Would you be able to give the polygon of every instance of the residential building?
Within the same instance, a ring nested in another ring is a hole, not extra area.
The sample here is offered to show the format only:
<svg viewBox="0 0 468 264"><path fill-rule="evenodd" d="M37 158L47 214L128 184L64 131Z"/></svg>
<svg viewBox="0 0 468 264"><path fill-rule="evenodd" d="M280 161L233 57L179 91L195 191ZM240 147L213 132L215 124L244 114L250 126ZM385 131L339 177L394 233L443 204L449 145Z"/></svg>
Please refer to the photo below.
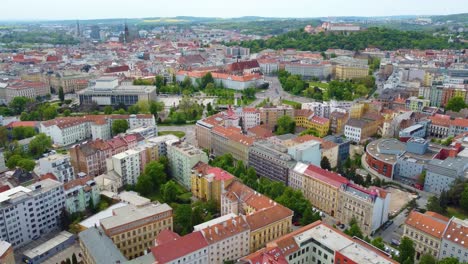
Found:
<svg viewBox="0 0 468 264"><path fill-rule="evenodd" d="M47 241L42 243L36 247L25 251L23 253L22 261L25 263L40 263L44 262L48 259L61 252L65 250L76 242L76 236L71 233L66 231L62 231L57 235Z"/></svg>
<svg viewBox="0 0 468 264"><path fill-rule="evenodd" d="M222 216L194 227L194 232L200 231L207 242L209 246L209 264L222 264L228 261L234 261L250 253L250 228L246 221L242 216L229 215L225 216Z"/></svg>
<svg viewBox="0 0 468 264"><path fill-rule="evenodd" d="M257 126L260 125L261 120L260 115L260 111L256 108L249 108L245 107L240 109L241 111L238 115L242 120L242 128L245 132L249 129Z"/></svg>
<svg viewBox="0 0 468 264"><path fill-rule="evenodd" d="M108 159L107 160L107 171L114 171L121 179L123 185L135 185L139 176L142 172L140 154L140 152L134 149L130 149L115 155Z"/></svg>
<svg viewBox="0 0 468 264"><path fill-rule="evenodd" d="M137 207L133 205L129 205L122 207L113 210L113 216L100 220L100 225L103 231L113 242L126 258L131 259L141 256L153 245L153 241L161 231L166 229L173 230L173 212L171 207L166 204L152 204L142 207Z"/></svg>
<svg viewBox="0 0 468 264"><path fill-rule="evenodd" d="M285 183L283 184L288 185L288 180L289 170L294 168L296 163L287 152L287 148L279 145L276 145L267 141L259 141L254 143L251 147L249 151L249 166L253 167L256 171L259 176L265 177L275 181L279 181Z"/></svg>
<svg viewBox="0 0 468 264"><path fill-rule="evenodd" d="M417 97L408 97L410 98L406 99L406 109L416 112L422 112L423 108L426 107L430 106L430 100L426 99L421 99Z"/></svg>
<svg viewBox="0 0 468 264"><path fill-rule="evenodd" d="M304 189L303 185L304 185L303 175L305 171L308 167L309 165L298 161L294 168L289 171L289 187L290 187L296 190L302 190Z"/></svg>
<svg viewBox="0 0 468 264"><path fill-rule="evenodd" d="M323 211L333 217L336 217L337 210L339 210L339 192L343 185L345 185L350 182L345 178L333 172L325 170L313 165L310 165L304 170L302 179L303 183L302 190L304 197L310 201L313 206L322 211Z"/></svg>
<svg viewBox="0 0 468 264"><path fill-rule="evenodd" d="M346 123L349 118L349 114L345 112L345 113L337 111L335 111L330 114L330 130L332 134L341 134L344 132L344 128Z"/></svg>
<svg viewBox="0 0 468 264"><path fill-rule="evenodd" d="M288 154L295 160L299 162L302 162L315 165L320 167L321 157L321 143L317 141L311 140L288 147Z"/></svg>
<svg viewBox="0 0 468 264"><path fill-rule="evenodd" d="M436 159L429 161L426 167L426 174L424 186L424 190L431 193L440 194L443 190L448 190L453 182L457 179L465 178L466 172L468 168L468 158L460 157L457 158L449 157L444 160L440 160Z"/></svg>
<svg viewBox="0 0 468 264"><path fill-rule="evenodd" d="M355 218L364 235L371 235L387 221L391 194L380 188L372 186L367 189L364 187L349 183L347 185L343 186L339 193L339 208L337 211L337 219L343 223L348 223Z"/></svg>
<svg viewBox="0 0 468 264"><path fill-rule="evenodd" d="M107 76L109 77L102 77L98 79L89 87L77 92L81 104L90 104L94 102L101 106L110 105L116 105L123 104L127 106L135 105L138 101L151 101L156 100L156 86L119 85L119 81L117 77Z"/></svg>
<svg viewBox="0 0 468 264"><path fill-rule="evenodd" d="M78 212L84 212L90 205L92 200L93 206L98 206L100 199L100 191L98 186L93 178L89 176L87 177L75 179L64 184L65 200L65 208L68 213L72 214Z"/></svg>
<svg viewBox="0 0 468 264"><path fill-rule="evenodd" d="M208 157L206 153L199 149L185 142L175 141L167 141L167 156L169 160L169 164L170 168L173 178L177 180L184 187L189 190L191 187L191 171L194 166L199 162L208 163Z"/></svg>
<svg viewBox="0 0 468 264"><path fill-rule="evenodd" d="M233 181L230 185L226 186L225 192L221 195L221 216L232 214L245 216L244 218L250 229L250 239L249 251L253 252L263 247L271 241L290 232L291 228L293 212L289 209L256 192L238 181Z"/></svg>
<svg viewBox="0 0 468 264"><path fill-rule="evenodd" d="M214 200L219 206L221 201L221 194L223 191L225 186L228 186L235 178L232 174L220 168L213 167L203 162L199 162L194 166L192 170L191 181L191 189L193 196L204 201L209 201Z"/></svg>
<svg viewBox="0 0 468 264"><path fill-rule="evenodd" d="M346 123L344 133L345 137L355 142L361 142L367 139L378 132L379 127L383 124L383 119L381 116L377 117L366 118L364 115L361 119L350 118Z"/></svg>
<svg viewBox="0 0 468 264"><path fill-rule="evenodd" d="M100 228L96 227L91 227L83 231L78 234L81 252L82 252L82 260L84 264L90 264L113 263L125 263L127 260L123 254L117 249L113 242Z"/></svg>
<svg viewBox="0 0 468 264"><path fill-rule="evenodd" d="M170 230L164 230L156 237L156 245L151 248L151 252L154 257L156 263L178 264L181 263L193 264L210 263L209 244L200 231L194 232L181 237Z"/></svg>
<svg viewBox="0 0 468 264"><path fill-rule="evenodd" d="M466 219L464 220L453 217L448 221L448 223L442 234L442 239L439 252L438 259L441 259L453 257L458 259L460 263L468 262L468 244L467 240L468 228L468 220Z"/></svg>
<svg viewBox="0 0 468 264"><path fill-rule="evenodd" d="M212 143L211 142L211 131L214 126L214 125L204 121L205 120L199 120L196 122L195 129L195 133L198 147L202 149L206 149L211 150Z"/></svg>
<svg viewBox="0 0 468 264"><path fill-rule="evenodd" d="M441 248L442 239L445 228L446 229L449 219L437 213L428 211L423 213L412 211L408 216L404 224L403 236L410 238L413 241L416 252L415 259L420 261L421 255L428 254L436 258L439 256L439 251Z"/></svg>
<svg viewBox="0 0 468 264"><path fill-rule="evenodd" d="M92 77L91 75L83 74L80 72L63 72L61 73L49 74L45 75L42 79L52 88L58 91L61 86L64 92L65 93L73 93L84 89L88 87L89 81Z"/></svg>
<svg viewBox="0 0 468 264"><path fill-rule="evenodd" d="M50 87L45 84L46 83L35 81L17 81L11 83L5 88L6 98L7 103L11 102L15 97L26 97L31 99L35 99L38 97L45 97L46 95L50 95Z"/></svg>
<svg viewBox="0 0 468 264"><path fill-rule="evenodd" d="M260 112L260 116L261 124L265 125L268 129L273 130L277 124L277 120L283 116L287 115L293 119L294 117L294 109L292 106L286 105L282 105L278 106L267 106L259 108Z"/></svg>
<svg viewBox="0 0 468 264"><path fill-rule="evenodd" d="M313 159L309 159L310 164L314 164L315 165L320 166L320 161L325 157L328 159L332 168L336 167L338 163L339 151L339 145L331 141L325 140L321 138L310 135L304 135L298 137L291 140L291 143L286 143L285 145L293 146L297 144L303 144L307 142L320 142L320 152L321 156L317 156L317 154L314 154ZM317 163L318 160L318 165Z"/></svg>
<svg viewBox="0 0 468 264"><path fill-rule="evenodd" d="M277 239L270 243L264 248L240 259L240 263L247 263L251 264L260 263L283 264L308 263L337 264L342 264L346 263L353 264L373 264L377 263L382 264L396 264L399 262L390 258L392 257L387 253L356 237L351 238L342 232L320 221L316 222L296 230Z"/></svg>
<svg viewBox="0 0 468 264"><path fill-rule="evenodd" d="M234 127L230 127L226 128L221 126L215 126L211 131L211 153L216 156L224 155L228 153L232 155L234 159L238 161L243 161L244 165L248 165L249 149L253 145L254 139L241 133L240 128Z"/></svg>
<svg viewBox="0 0 468 264"><path fill-rule="evenodd" d="M11 243L13 247L20 247L41 236L48 233L58 227L62 210L65 205L65 197L62 183L50 179L46 179L32 184L26 187L20 186L11 189L4 192L0 193L0 226L3 226L0 230L0 238L5 241Z"/></svg>
<svg viewBox="0 0 468 264"><path fill-rule="evenodd" d="M8 168L6 166L6 162L4 154L4 149L0 149L0 172L3 172L7 170Z"/></svg>
<svg viewBox="0 0 468 264"><path fill-rule="evenodd" d="M288 72L293 75L300 75L302 78L310 80L314 77L323 80L327 78L331 78L332 72L333 72L332 65L328 62L318 62L314 64L312 63L304 63L285 63L285 67L284 69Z"/></svg>
<svg viewBox="0 0 468 264"><path fill-rule="evenodd" d="M0 239L0 263L9 264L15 264L15 258L13 248L11 244L5 241L1 241Z"/></svg>
<svg viewBox="0 0 468 264"><path fill-rule="evenodd" d="M350 154L350 141L344 137L331 135L323 138L325 142L330 142L335 144L338 145L338 152L337 165L342 164L346 161ZM325 144L324 142L323 146L328 147L328 145L330 145L329 149L330 149L334 148L329 144ZM333 159L331 159L327 156L330 162L332 165Z"/></svg>
<svg viewBox="0 0 468 264"><path fill-rule="evenodd" d="M60 182L65 183L70 181L75 178L73 168L70 161L70 156L61 154L53 154L43 158L39 159L39 171L41 175L49 173L52 173Z"/></svg>
<svg viewBox="0 0 468 264"><path fill-rule="evenodd" d="M301 127L307 129L311 129L317 132L317 136L322 137L326 136L329 130L330 124L330 123L329 119L320 117L315 115L313 111L309 110L305 110L301 109L302 110L295 110L295 114L294 116L296 124L296 126Z"/></svg>
<svg viewBox="0 0 468 264"><path fill-rule="evenodd" d="M208 71L205 70L201 71L178 71L176 75L176 80L181 83L188 76L191 80L193 85L197 85L197 80L201 79L205 75L210 72L216 84L222 84L226 88L237 90L242 90L253 87L257 87L264 83L263 76L259 72L255 72L243 71L240 73L235 74L230 72L222 72ZM260 70L260 66L258 66L258 71Z"/></svg>

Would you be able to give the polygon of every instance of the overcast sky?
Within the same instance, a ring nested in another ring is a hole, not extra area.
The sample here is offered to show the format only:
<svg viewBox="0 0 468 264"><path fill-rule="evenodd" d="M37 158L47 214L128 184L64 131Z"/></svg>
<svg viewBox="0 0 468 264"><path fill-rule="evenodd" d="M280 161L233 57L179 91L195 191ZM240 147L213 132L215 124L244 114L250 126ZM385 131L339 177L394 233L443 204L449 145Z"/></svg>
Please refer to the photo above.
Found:
<svg viewBox="0 0 468 264"><path fill-rule="evenodd" d="M69 19L128 18L188 16L209 17L229 17L252 16L277 17L306 17L339 16L379 16L402 15L439 15L468 12L468 0L232 0L117 0L0 0L0 20L44 20Z"/></svg>

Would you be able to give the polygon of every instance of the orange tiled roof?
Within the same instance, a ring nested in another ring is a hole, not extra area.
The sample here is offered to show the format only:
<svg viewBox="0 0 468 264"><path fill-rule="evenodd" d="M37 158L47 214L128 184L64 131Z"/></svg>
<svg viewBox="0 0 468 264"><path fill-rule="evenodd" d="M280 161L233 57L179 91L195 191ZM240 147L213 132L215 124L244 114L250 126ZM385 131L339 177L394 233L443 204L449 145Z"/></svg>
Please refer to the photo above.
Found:
<svg viewBox="0 0 468 264"><path fill-rule="evenodd" d="M441 215L437 214L433 212L426 212L425 214L419 213L421 212L412 211L409 215L405 222L405 224L430 235L437 238L442 238L443 233L448 223L449 219Z"/></svg>

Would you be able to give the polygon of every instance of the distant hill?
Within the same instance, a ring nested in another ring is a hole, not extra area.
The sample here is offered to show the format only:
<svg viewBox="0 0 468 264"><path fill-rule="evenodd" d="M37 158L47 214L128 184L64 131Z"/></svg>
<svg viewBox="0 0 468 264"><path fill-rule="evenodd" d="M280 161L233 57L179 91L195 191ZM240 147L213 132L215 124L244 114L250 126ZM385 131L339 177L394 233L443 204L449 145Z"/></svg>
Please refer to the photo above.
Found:
<svg viewBox="0 0 468 264"><path fill-rule="evenodd" d="M462 13L460 14L454 14L442 16L433 16L429 17L434 21L432 22L441 22L452 21L456 23L463 23L468 24L468 13Z"/></svg>

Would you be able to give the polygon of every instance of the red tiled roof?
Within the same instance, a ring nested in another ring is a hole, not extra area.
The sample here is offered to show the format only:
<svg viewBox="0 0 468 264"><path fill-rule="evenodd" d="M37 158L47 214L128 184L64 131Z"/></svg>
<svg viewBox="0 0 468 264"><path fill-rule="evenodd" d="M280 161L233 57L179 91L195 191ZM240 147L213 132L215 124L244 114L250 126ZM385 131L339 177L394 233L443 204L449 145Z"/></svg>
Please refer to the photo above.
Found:
<svg viewBox="0 0 468 264"><path fill-rule="evenodd" d="M421 212L412 211L409 215L405 222L405 224L430 235L437 238L442 238L445 229L448 223L449 219L441 215L439 215L433 212L426 212L425 214L419 213Z"/></svg>
<svg viewBox="0 0 468 264"><path fill-rule="evenodd" d="M129 66L125 65L121 66L117 66L109 67L105 70L105 73L113 73L124 72L129 71Z"/></svg>
<svg viewBox="0 0 468 264"><path fill-rule="evenodd" d="M47 179L55 180L56 181L58 180L56 176L52 173L48 173L41 175L40 178L41 181Z"/></svg>
<svg viewBox="0 0 468 264"><path fill-rule="evenodd" d="M169 229L164 229L159 233L155 239L155 244L158 244L156 245L167 243L178 239L181 237L176 233L174 232Z"/></svg>
<svg viewBox="0 0 468 264"><path fill-rule="evenodd" d="M7 126L7 128L24 127L36 127L37 123L37 121L16 121L9 123Z"/></svg>
<svg viewBox="0 0 468 264"><path fill-rule="evenodd" d="M11 189L10 188L8 185L3 185L1 186L0 187L0 193L4 192Z"/></svg>
<svg viewBox="0 0 468 264"><path fill-rule="evenodd" d="M246 216L246 220L250 227L251 231L254 231L279 221L293 216L293 211L281 205L277 204L271 207L259 210L254 213L250 214Z"/></svg>
<svg viewBox="0 0 468 264"><path fill-rule="evenodd" d="M161 244L152 248L151 251L157 263L166 263L179 258L208 246L208 244L200 231L194 232L166 243Z"/></svg>
<svg viewBox="0 0 468 264"><path fill-rule="evenodd" d="M452 121L452 125L462 127L468 127L468 119L464 119L458 118Z"/></svg>
<svg viewBox="0 0 468 264"><path fill-rule="evenodd" d="M468 222L467 220L463 221L464 220L452 218L450 221L448 226L445 231L443 239L448 240L449 240L453 243L455 243L463 247L468 251Z"/></svg>
<svg viewBox="0 0 468 264"><path fill-rule="evenodd" d="M305 171L304 170L304 175L332 185L337 188L338 188L344 184L348 184L350 182L346 178L335 173L330 171L328 171L314 165L309 165Z"/></svg>
<svg viewBox="0 0 468 264"><path fill-rule="evenodd" d="M80 178L76 179L68 182L64 184L64 189L67 190L71 189L77 186L85 186L87 182L93 179L94 178L90 176L86 176L88 177Z"/></svg>

